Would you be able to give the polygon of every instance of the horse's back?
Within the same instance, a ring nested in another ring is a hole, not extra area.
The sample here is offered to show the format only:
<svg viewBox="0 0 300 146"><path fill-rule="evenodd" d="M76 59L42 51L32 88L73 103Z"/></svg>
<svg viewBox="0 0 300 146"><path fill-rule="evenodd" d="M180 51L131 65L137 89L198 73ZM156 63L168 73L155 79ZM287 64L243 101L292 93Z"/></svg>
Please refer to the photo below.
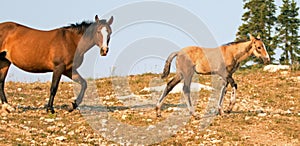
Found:
<svg viewBox="0 0 300 146"><path fill-rule="evenodd" d="M13 22L2 22L4 23L0 23L0 50L2 47L2 45L4 41L8 34L16 28L18 24Z"/></svg>
<svg viewBox="0 0 300 146"><path fill-rule="evenodd" d="M5 58L19 68L29 72L47 72L53 70L56 60L63 61L62 59L64 59L66 63L72 62L74 50L76 49L76 45L75 47L70 40L66 40L66 36L69 36L69 32L68 34L60 29L56 29L48 31L44 31L35 29L19 24L11 22L0 23L0 53L5 52ZM66 54L71 54L68 58L67 59ZM67 42L71 42L71 44Z"/></svg>

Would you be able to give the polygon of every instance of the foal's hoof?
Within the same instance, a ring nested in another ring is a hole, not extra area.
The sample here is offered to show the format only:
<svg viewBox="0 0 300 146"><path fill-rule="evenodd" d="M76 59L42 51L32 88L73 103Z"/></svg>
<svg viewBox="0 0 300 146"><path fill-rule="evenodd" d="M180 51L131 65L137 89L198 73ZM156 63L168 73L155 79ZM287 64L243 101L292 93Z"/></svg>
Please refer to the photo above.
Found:
<svg viewBox="0 0 300 146"><path fill-rule="evenodd" d="M233 111L230 109L223 111L228 114L229 114Z"/></svg>
<svg viewBox="0 0 300 146"><path fill-rule="evenodd" d="M224 114L224 112L222 108L219 108L218 115L223 116Z"/></svg>
<svg viewBox="0 0 300 146"><path fill-rule="evenodd" d="M161 112L159 108L157 107L155 108L156 112L156 117L160 118L161 116L162 118L161 113Z"/></svg>

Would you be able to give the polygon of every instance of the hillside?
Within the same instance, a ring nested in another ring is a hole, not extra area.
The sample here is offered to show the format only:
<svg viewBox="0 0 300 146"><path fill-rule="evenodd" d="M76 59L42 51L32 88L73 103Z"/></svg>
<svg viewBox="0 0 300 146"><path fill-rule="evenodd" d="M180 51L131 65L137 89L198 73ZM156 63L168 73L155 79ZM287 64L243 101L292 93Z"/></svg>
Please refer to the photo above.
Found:
<svg viewBox="0 0 300 146"><path fill-rule="evenodd" d="M157 118L155 114L154 105L160 93L153 93L143 90L146 87L160 85L166 82L158 79L159 75L153 74L148 74L129 76L128 81L116 77L99 79L93 82L96 86L87 92L80 109L70 113L68 109L74 99L74 95L78 90L78 86L70 82L61 83L54 101L56 113L52 114L46 113L44 106L48 100L50 82L44 83L37 82L33 83L7 82L5 88L6 94L10 104L17 108L12 114L2 111L0 117L0 145L7 144L28 144L45 145L62 144L71 145L75 144L88 145L102 145L113 144L117 141L121 141L131 137L131 143L147 141L148 143L160 141L152 145L176 145L185 144L189 145L202 144L240 144L295 145L299 145L300 141L300 71L268 73L258 69L254 70L241 70L233 75L238 85L237 96L237 102L232 113L221 116L212 117L209 122L205 123L206 116L198 119L183 115L187 113L184 101L179 93L168 95L163 108L162 118ZM192 96L195 102L196 112L203 116L211 94L211 90L202 90L198 92L193 92ZM210 76L195 75L194 81L206 85L211 86ZM145 138L137 139L134 135L135 127L148 129L140 130L140 134L145 134ZM229 87L224 103L224 109L228 106L231 88ZM169 126L161 126L162 130L158 134L150 130L160 128L160 123L164 123ZM164 129L169 129L173 134L164 136ZM115 123L115 130L108 126L114 126Z"/></svg>

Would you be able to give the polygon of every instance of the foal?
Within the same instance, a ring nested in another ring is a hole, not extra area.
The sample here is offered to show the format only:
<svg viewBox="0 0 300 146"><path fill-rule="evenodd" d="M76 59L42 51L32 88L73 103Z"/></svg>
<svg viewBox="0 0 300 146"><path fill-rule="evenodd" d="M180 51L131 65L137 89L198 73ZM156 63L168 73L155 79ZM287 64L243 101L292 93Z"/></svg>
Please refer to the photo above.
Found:
<svg viewBox="0 0 300 146"><path fill-rule="evenodd" d="M163 73L161 77L165 78L169 75L170 71L170 66L173 59L177 56L176 63L176 75L168 82L166 87L163 92L156 105L156 109L157 117L161 117L161 107L164 100L168 93L182 80L184 81L183 91L187 104L189 111L192 116L196 116L190 97L190 87L192 79L194 72L201 74L207 75L211 74L215 74L219 75L222 79L222 86L221 93L218 104L219 108L219 114L222 115L223 113L222 105L224 96L226 92L226 89L229 83L233 88L232 94L230 100L229 111L231 111L236 101L235 93L237 88L237 85L231 75L238 69L240 62L252 55L263 59L264 63L269 62L270 58L267 52L264 44L259 37L256 38L250 35L250 41L238 42L233 42L226 45L221 46L217 48L209 49L193 46L184 48L180 51L171 53L167 59L166 62Z"/></svg>

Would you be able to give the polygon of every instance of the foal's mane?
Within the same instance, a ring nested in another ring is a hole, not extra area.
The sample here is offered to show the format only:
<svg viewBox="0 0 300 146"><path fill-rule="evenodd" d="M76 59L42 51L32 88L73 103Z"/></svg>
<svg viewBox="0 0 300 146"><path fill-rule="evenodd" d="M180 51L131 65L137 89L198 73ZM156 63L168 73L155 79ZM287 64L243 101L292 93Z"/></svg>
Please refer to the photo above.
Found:
<svg viewBox="0 0 300 146"><path fill-rule="evenodd" d="M92 25L97 23L90 21L84 21L80 23L71 24L67 26L61 27L65 29L70 29L77 32L78 34L82 34L86 32L86 30ZM101 24L105 24L106 22L106 20L100 20L99 22L100 26Z"/></svg>
<svg viewBox="0 0 300 146"><path fill-rule="evenodd" d="M221 46L226 46L235 45L240 43L247 42L247 40L237 40L239 41L230 42L223 45Z"/></svg>

